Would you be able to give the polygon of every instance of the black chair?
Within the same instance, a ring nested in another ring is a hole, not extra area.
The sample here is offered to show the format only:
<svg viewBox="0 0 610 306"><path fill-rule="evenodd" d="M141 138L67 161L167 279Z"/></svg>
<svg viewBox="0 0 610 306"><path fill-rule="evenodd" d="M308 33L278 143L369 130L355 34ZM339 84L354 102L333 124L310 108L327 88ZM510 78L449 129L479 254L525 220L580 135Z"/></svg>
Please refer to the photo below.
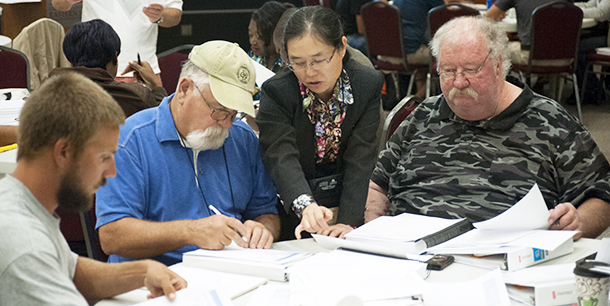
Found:
<svg viewBox="0 0 610 306"><path fill-rule="evenodd" d="M427 69L428 65L414 65L408 64L406 54L404 50L402 17L400 11L394 6L381 1L372 1L362 6L361 10L361 14L364 24L364 30L368 48L368 55L375 68L387 74L391 74L393 79L396 90L396 98L400 101L400 94L398 80L398 74L407 74L411 76L406 95L410 95L412 91L415 78L414 76L419 69Z"/></svg>
<svg viewBox="0 0 610 306"><path fill-rule="evenodd" d="M577 78L575 73L577 63L578 49L583 16L582 10L573 4L562 2L554 2L537 7L533 12L530 36L531 38L528 64L513 63L513 69L519 73L523 82L529 84L531 74L546 74L554 75L561 74L571 76L573 82L579 119L582 123L581 98L578 91Z"/></svg>
<svg viewBox="0 0 610 306"><path fill-rule="evenodd" d="M20 51L8 47L0 46L0 67L2 67L3 73L0 73L0 89L9 88L26 88L30 91L30 66L29 61L26 55Z"/></svg>
<svg viewBox="0 0 610 306"><path fill-rule="evenodd" d="M398 127L405 119L423 100L423 99L413 95L411 95L403 98L390 112L387 117L385 121L380 139L379 148L380 151L385 148L385 144L389 139Z"/></svg>

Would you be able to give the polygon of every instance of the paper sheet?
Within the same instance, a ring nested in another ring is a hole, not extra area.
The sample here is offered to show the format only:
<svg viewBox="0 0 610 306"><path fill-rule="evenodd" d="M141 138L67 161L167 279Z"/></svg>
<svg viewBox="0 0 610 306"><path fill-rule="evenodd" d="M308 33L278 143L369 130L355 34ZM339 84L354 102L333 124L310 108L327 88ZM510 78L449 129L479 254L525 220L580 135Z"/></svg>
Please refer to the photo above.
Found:
<svg viewBox="0 0 610 306"><path fill-rule="evenodd" d="M334 306L343 299L349 296L356 296L366 303L376 301L408 298L421 295L421 284L417 281L425 271L425 264L412 261L338 250L330 253L319 253L291 268L290 287L290 305L314 305L319 306L330 305ZM391 271L396 273L387 273Z"/></svg>
<svg viewBox="0 0 610 306"><path fill-rule="evenodd" d="M252 59L252 61L254 65L256 73L256 83L260 89L261 87L262 89L262 84L267 80L275 75L276 74L259 63Z"/></svg>
<svg viewBox="0 0 610 306"><path fill-rule="evenodd" d="M169 301L164 295L135 305L136 306L190 306L194 305L205 306L232 306L233 304L229 298L220 294L216 290L206 291L200 291L187 288L176 292L176 299L173 301Z"/></svg>
<svg viewBox="0 0 610 306"><path fill-rule="evenodd" d="M407 241L414 241L423 237L429 234L437 232L454 224L459 222L464 219L449 219L404 213L393 217L389 216L383 216L375 219L347 234L347 239L355 239L360 237L365 238L374 238L379 240L398 241L404 242Z"/></svg>
<svg viewBox="0 0 610 306"><path fill-rule="evenodd" d="M510 301L506 287L502 279L501 273L499 269L495 269L481 277L467 282L451 283L429 283L424 293L425 306L444 306L448 305L457 306L506 306L510 305Z"/></svg>
<svg viewBox="0 0 610 306"><path fill-rule="evenodd" d="M26 101L22 100L0 100L0 125L11 125L15 126L19 124L19 116L22 108Z"/></svg>
<svg viewBox="0 0 610 306"><path fill-rule="evenodd" d="M536 183L523 198L510 208L499 215L493 218L480 222L472 223L478 229L509 230L526 230L549 229L548 218L550 214L540 190Z"/></svg>
<svg viewBox="0 0 610 306"><path fill-rule="evenodd" d="M176 265L170 266L170 269L179 275L187 281L188 287L202 291L208 291L214 289L216 289L219 293L232 299L236 298L268 282L266 278L251 276L214 271L192 267L188 267L181 264Z"/></svg>
<svg viewBox="0 0 610 306"><path fill-rule="evenodd" d="M284 283L280 284L268 284L260 287L255 291L253 295L248 302L247 306L285 306L289 304L290 287L289 287L288 283Z"/></svg>
<svg viewBox="0 0 610 306"><path fill-rule="evenodd" d="M601 261L603 262L610 263L610 238L603 238L599 249L595 258L596 261Z"/></svg>

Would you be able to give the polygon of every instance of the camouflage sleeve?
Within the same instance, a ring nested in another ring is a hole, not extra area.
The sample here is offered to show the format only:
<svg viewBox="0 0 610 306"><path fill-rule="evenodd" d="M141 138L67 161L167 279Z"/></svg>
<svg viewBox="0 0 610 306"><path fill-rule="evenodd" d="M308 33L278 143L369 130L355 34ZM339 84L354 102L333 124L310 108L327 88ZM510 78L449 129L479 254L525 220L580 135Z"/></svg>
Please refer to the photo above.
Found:
<svg viewBox="0 0 610 306"><path fill-rule="evenodd" d="M609 176L610 166L587 130L581 125L576 129L571 131L560 146L557 151L555 160L560 189L560 193L556 203L569 202L577 207L588 199L594 197L610 203L610 185Z"/></svg>

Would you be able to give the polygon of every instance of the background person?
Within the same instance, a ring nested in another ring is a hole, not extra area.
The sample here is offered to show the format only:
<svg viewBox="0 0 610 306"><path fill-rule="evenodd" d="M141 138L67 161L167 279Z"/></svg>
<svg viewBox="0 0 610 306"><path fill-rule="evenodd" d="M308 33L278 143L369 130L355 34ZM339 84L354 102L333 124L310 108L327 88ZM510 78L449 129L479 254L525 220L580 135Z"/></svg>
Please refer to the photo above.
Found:
<svg viewBox="0 0 610 306"><path fill-rule="evenodd" d="M338 16L329 9L318 6L300 8L291 16L286 25L284 39L289 69L278 74L263 84L260 109L256 121L260 129L260 138L263 160L284 204L286 214L282 223L282 238L301 237L301 230L334 236L342 236L351 229L362 224L367 182L374 164L376 150L375 135L379 120L379 105L383 79L381 73L350 59L346 52L346 42ZM330 226L326 223L335 217L337 224Z"/></svg>
<svg viewBox="0 0 610 306"><path fill-rule="evenodd" d="M118 71L121 76L116 81L129 82L133 80L129 62L137 59L138 52L142 60L148 62L160 80L160 71L156 55L156 51L158 32L158 26L165 27L172 27L178 25L181 19L183 0L159 0L149 4L149 1L133 0L128 1L116 0L52 0L53 7L60 11L69 11L74 3L83 2L82 11L82 21L87 21L95 19L101 19L111 25L121 38L122 44L120 55L118 59Z"/></svg>
<svg viewBox="0 0 610 306"><path fill-rule="evenodd" d="M141 66L135 64L138 68L142 77L142 83L128 83L115 81L118 65L118 57L120 53L121 42L119 37L109 24L99 19L95 19L90 21L78 23L67 32L63 42L63 50L73 67L69 68L54 68L49 75L53 75L70 71L79 73L94 81L110 94L122 108L126 117L146 108L157 106L167 93L147 62L143 62Z"/></svg>
<svg viewBox="0 0 610 306"><path fill-rule="evenodd" d="M96 189L116 174L113 155L116 150L120 124L124 122L123 112L113 99L97 85L83 76L73 73L67 73L48 79L30 95L21 112L19 130L17 166L14 172L0 181L0 301L1 305L90 305L86 300L92 301L107 298L144 286L150 290L150 296L168 295L171 301L175 298L175 291L186 287L186 282L162 264L149 260L118 264L101 263L89 258L81 257L71 251L59 228L60 219L54 212L58 207L74 211L84 211L91 208Z"/></svg>

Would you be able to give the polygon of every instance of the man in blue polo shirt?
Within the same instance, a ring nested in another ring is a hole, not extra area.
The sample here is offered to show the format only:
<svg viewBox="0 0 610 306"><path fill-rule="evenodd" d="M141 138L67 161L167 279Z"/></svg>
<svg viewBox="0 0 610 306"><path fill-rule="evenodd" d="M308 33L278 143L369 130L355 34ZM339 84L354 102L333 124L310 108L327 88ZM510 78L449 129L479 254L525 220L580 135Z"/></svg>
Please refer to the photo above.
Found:
<svg viewBox="0 0 610 306"><path fill-rule="evenodd" d="M97 192L97 225L103 250L110 255L109 262L119 262L139 258L152 258L169 265L181 261L182 253L199 248L220 249L234 241L239 246L253 248L269 248L279 234L279 220L275 206L277 200L276 191L264 169L259 153L257 136L245 123L234 120L238 110L254 116L252 93L254 89L255 71L250 59L238 45L222 41L212 41L193 48L188 61L184 64L176 92L163 100L159 106L139 112L130 117L121 129L116 160L117 176Z"/></svg>

